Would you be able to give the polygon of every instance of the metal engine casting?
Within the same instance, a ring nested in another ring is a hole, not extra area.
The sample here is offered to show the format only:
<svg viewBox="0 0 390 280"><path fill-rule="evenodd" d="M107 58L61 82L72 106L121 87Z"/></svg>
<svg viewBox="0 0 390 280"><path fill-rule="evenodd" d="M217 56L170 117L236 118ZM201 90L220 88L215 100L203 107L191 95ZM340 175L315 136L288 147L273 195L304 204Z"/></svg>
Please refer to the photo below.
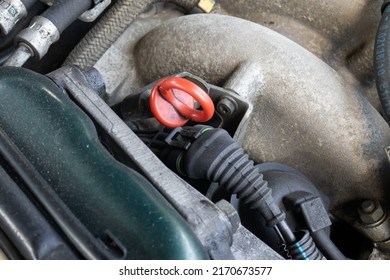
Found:
<svg viewBox="0 0 390 280"><path fill-rule="evenodd" d="M0 0L0 170L2 174L0 213L0 256L10 259L385 259L390 257L389 185L390 181L389 74L387 16L390 11L387 1L320 1L188 0L46 1ZM28 226L17 211L26 211L38 222ZM19 12L10 17L11 7Z"/></svg>

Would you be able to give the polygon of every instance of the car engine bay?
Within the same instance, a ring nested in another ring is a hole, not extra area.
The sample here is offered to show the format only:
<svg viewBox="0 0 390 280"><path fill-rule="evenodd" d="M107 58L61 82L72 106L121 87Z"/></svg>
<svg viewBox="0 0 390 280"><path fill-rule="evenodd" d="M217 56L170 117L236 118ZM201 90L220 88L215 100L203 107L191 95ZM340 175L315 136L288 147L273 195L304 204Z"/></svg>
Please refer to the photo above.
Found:
<svg viewBox="0 0 390 280"><path fill-rule="evenodd" d="M0 259L209 259L386 260L390 258L389 184L390 180L390 45L390 1L364 0L349 1L243 0L77 0L0 0Z"/></svg>

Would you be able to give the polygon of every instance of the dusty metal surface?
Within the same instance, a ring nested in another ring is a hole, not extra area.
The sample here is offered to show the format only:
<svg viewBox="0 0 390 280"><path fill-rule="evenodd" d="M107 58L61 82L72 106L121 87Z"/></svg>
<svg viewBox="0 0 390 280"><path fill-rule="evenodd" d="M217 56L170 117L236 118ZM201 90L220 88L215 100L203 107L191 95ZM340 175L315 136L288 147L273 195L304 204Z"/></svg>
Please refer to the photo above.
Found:
<svg viewBox="0 0 390 280"><path fill-rule="evenodd" d="M0 35L7 35L21 19L27 15L27 10L23 2L19 0L10 1L8 0L1 0L0 3Z"/></svg>
<svg viewBox="0 0 390 280"><path fill-rule="evenodd" d="M126 96L139 93L148 84L167 75L188 72L204 79L214 91L221 88L218 98L214 98L217 111L230 128L229 132L237 131L234 137L256 162L280 162L295 168L306 175L330 201L330 214L334 222L348 224L373 244L373 248L363 245L359 255L368 256L368 250L372 250L369 259L390 259L389 172L390 162L383 149L390 146L390 130L380 114L381 110L374 79L373 62L373 45L383 0L262 0L217 0L211 15L184 15L180 8L171 4L161 3L153 5L135 20L99 59L95 66L103 76L107 87L106 94L101 84L93 86L86 81L80 82L69 67L55 73L65 75L65 86L73 97L95 120L132 163L145 175L188 222L212 258L265 259L280 259L279 255L245 228L241 224L237 211L226 202L219 200L217 191L212 201L175 175L155 157L152 152L120 118L116 107ZM24 55L12 61L12 65L22 65L34 48L37 59L46 53L44 46L34 44L33 36L22 34L18 40L26 44L15 53ZM210 11L214 4L212 0L201 0L193 12ZM0 24L0 32L7 33L22 14ZM239 115L232 114L237 108L236 99L244 100L246 112ZM370 200L382 203L383 209L366 203ZM9 0L0 0L0 15L8 9L1 9ZM89 22L101 11L93 8ZM65 44L59 43L56 48L66 49ZM343 235L337 228L331 234ZM103 17L98 24L108 24ZM104 0L99 7L112 1ZM46 37L51 42L56 35ZM99 92L99 97L94 93L91 87ZM0 247L0 260L4 256ZM40 0L48 4L54 1ZM232 126L231 119L237 119Z"/></svg>
<svg viewBox="0 0 390 280"><path fill-rule="evenodd" d="M233 236L233 243L231 249L234 255L237 260L245 260L249 259L254 260L261 258L261 259L274 260L279 260L284 259L264 243L243 226L239 226L236 232Z"/></svg>
<svg viewBox="0 0 390 280"><path fill-rule="evenodd" d="M384 253L380 251L375 248L374 248L368 259L371 260L390 260L390 254Z"/></svg>
<svg viewBox="0 0 390 280"><path fill-rule="evenodd" d="M329 197L331 210L351 208L349 202L358 202L367 198L379 200L386 205L390 194L387 187L390 181L387 170L390 166L383 149L390 144L390 130L380 115L381 110L374 81L372 57L374 39L380 16L381 0L357 0L352 4L348 1L293 1L219 0L215 12L236 17L223 17L216 15L195 15L185 16L173 6L157 5L135 21L97 62L96 66L106 79L108 94L105 99L110 105L118 103L127 95L136 93L147 84L164 76L186 71L203 78L208 82L233 90L249 101L251 106L234 136L256 162L272 161L284 163L296 168L309 177L318 188ZM334 211L340 219L345 215Z"/></svg>
<svg viewBox="0 0 390 280"><path fill-rule="evenodd" d="M218 2L214 13L227 14L249 20L272 29L304 47L327 63L336 70L351 83L356 83L364 88L363 94L377 110L381 109L374 82L372 57L374 40L377 26L380 18L380 12L381 0L358 0L352 5L347 1L294 1L282 0L276 1L236 0L222 0ZM124 77L125 73L134 76L133 65L134 58L132 51L138 40L154 27L171 18L182 16L180 12L168 5L157 5L141 18L137 19L97 63L99 70L107 73L110 85L108 103L116 103L127 94L124 89L133 87L138 81L137 77ZM112 77L114 72L121 75L121 79Z"/></svg>
<svg viewBox="0 0 390 280"><path fill-rule="evenodd" d="M374 83L372 56L374 39L378 22L380 18L380 12L381 0L357 0L352 6L349 1L290 1L286 0L270 1L242 0L238 1L232 0L220 0L214 12L244 18L270 28L292 40L307 49L337 70L349 82L359 84L364 88L363 94L377 110L381 110ZM113 69L104 69L109 65L123 73L132 73L133 54L132 49L136 42L150 29L173 17L181 16L181 13L160 5L153 8L146 16L147 20L137 19L132 25L103 57L98 63L98 67L104 71L113 73ZM119 93L113 100L109 99L109 102L116 102L125 95L120 88ZM112 84L118 86L118 81L125 81L126 85L121 84L121 88L130 86L126 79L118 79ZM118 56L122 56L120 61Z"/></svg>
<svg viewBox="0 0 390 280"><path fill-rule="evenodd" d="M240 222L237 218L235 210L231 207L227 207L224 203L214 204L204 196L168 169L134 133L110 108L95 92L88 87L86 81L81 78L79 70L69 67L64 67L50 74L50 77L67 90L70 94L113 140L134 163L145 176L187 221L212 259L232 259L236 258L255 259L281 259L281 257L262 241L257 239L253 234L240 228ZM257 244L257 250L249 254L245 253L251 243ZM234 243L234 247L230 247Z"/></svg>
<svg viewBox="0 0 390 280"><path fill-rule="evenodd" d="M330 197L332 208L351 200L369 196L380 200L388 197L383 186L386 178L382 171L388 164L383 149L390 140L390 131L382 118L361 94L362 89L344 79L330 67L311 53L284 37L266 28L248 21L232 17L216 15L193 15L172 20L148 33L137 46L136 54L138 73L147 82L185 70L201 77L208 82L221 85L233 73L237 66L247 61L254 61L261 65L259 78L262 82L257 91L248 97L255 109L249 118L247 133L243 137L243 146L253 159L259 162L274 161L288 164L303 172L307 176Z"/></svg>
<svg viewBox="0 0 390 280"><path fill-rule="evenodd" d="M365 89L364 93L366 97L376 108L381 109L377 96L374 82L372 57L373 53L373 44L380 17L380 10L383 0L357 0L352 3L348 1L328 0L314 1L306 0L302 1L280 0L275 1L269 0L262 1L250 0L219 0L220 4L228 14L255 22L274 30L299 44L320 58L342 74L344 78L362 85Z"/></svg>
<svg viewBox="0 0 390 280"><path fill-rule="evenodd" d="M134 63L134 56L133 52L136 44L142 37L150 31L164 22L172 18L178 17L183 15L182 13L171 6L166 4L152 6L149 11L135 20L131 25L120 37L106 52L99 60L95 66L104 77L107 88L107 95L104 100L109 104L114 104L119 102L128 95L135 92L144 86L144 85L137 75Z"/></svg>
<svg viewBox="0 0 390 280"><path fill-rule="evenodd" d="M374 39L377 26L380 16L380 7L383 1L379 0L355 0L352 5L350 1L326 0L328 1L314 1L306 0L302 1L280 0L275 1L267 0L263 1L249 0L220 0L219 3L230 15L250 20L270 28L298 43L336 68L342 67L348 56L354 55L359 50ZM371 63L371 57L367 58L367 62Z"/></svg>

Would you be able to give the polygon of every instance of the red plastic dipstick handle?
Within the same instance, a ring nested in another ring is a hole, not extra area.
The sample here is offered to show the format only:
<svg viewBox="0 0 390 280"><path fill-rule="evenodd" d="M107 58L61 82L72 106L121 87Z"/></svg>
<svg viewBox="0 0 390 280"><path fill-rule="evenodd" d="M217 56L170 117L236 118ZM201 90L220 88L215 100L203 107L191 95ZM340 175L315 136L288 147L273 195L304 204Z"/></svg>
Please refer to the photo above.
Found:
<svg viewBox="0 0 390 280"><path fill-rule="evenodd" d="M190 120L197 122L206 122L214 115L214 105L210 97L204 90L194 83L188 80L178 77L173 77L159 80L153 88L150 97L150 107L153 114L158 121L164 125L170 127L177 127L182 126ZM202 110L195 109L194 99L198 102L202 108Z"/></svg>

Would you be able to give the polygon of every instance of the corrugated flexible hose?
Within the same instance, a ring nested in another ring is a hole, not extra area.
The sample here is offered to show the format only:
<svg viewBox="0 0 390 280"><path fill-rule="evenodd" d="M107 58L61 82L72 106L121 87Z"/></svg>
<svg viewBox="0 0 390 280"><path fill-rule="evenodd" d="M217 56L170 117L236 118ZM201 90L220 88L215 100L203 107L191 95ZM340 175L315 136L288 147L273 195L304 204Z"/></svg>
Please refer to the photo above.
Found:
<svg viewBox="0 0 390 280"><path fill-rule="evenodd" d="M390 47L389 49L390 41L390 30L389 26L390 18L390 0L385 0L382 6L382 16L381 20L379 24L374 47L374 65L376 85L378 93L383 109L386 121L390 126L390 93L389 89L390 85Z"/></svg>
<svg viewBox="0 0 390 280"><path fill-rule="evenodd" d="M95 26L91 30L74 49L67 58L64 63L64 65L74 64L82 68L87 68L92 67L105 52L120 36L129 25L143 12L151 5L158 2L167 2L175 4L183 8L187 11L190 11L197 6L199 0L118 0Z"/></svg>

